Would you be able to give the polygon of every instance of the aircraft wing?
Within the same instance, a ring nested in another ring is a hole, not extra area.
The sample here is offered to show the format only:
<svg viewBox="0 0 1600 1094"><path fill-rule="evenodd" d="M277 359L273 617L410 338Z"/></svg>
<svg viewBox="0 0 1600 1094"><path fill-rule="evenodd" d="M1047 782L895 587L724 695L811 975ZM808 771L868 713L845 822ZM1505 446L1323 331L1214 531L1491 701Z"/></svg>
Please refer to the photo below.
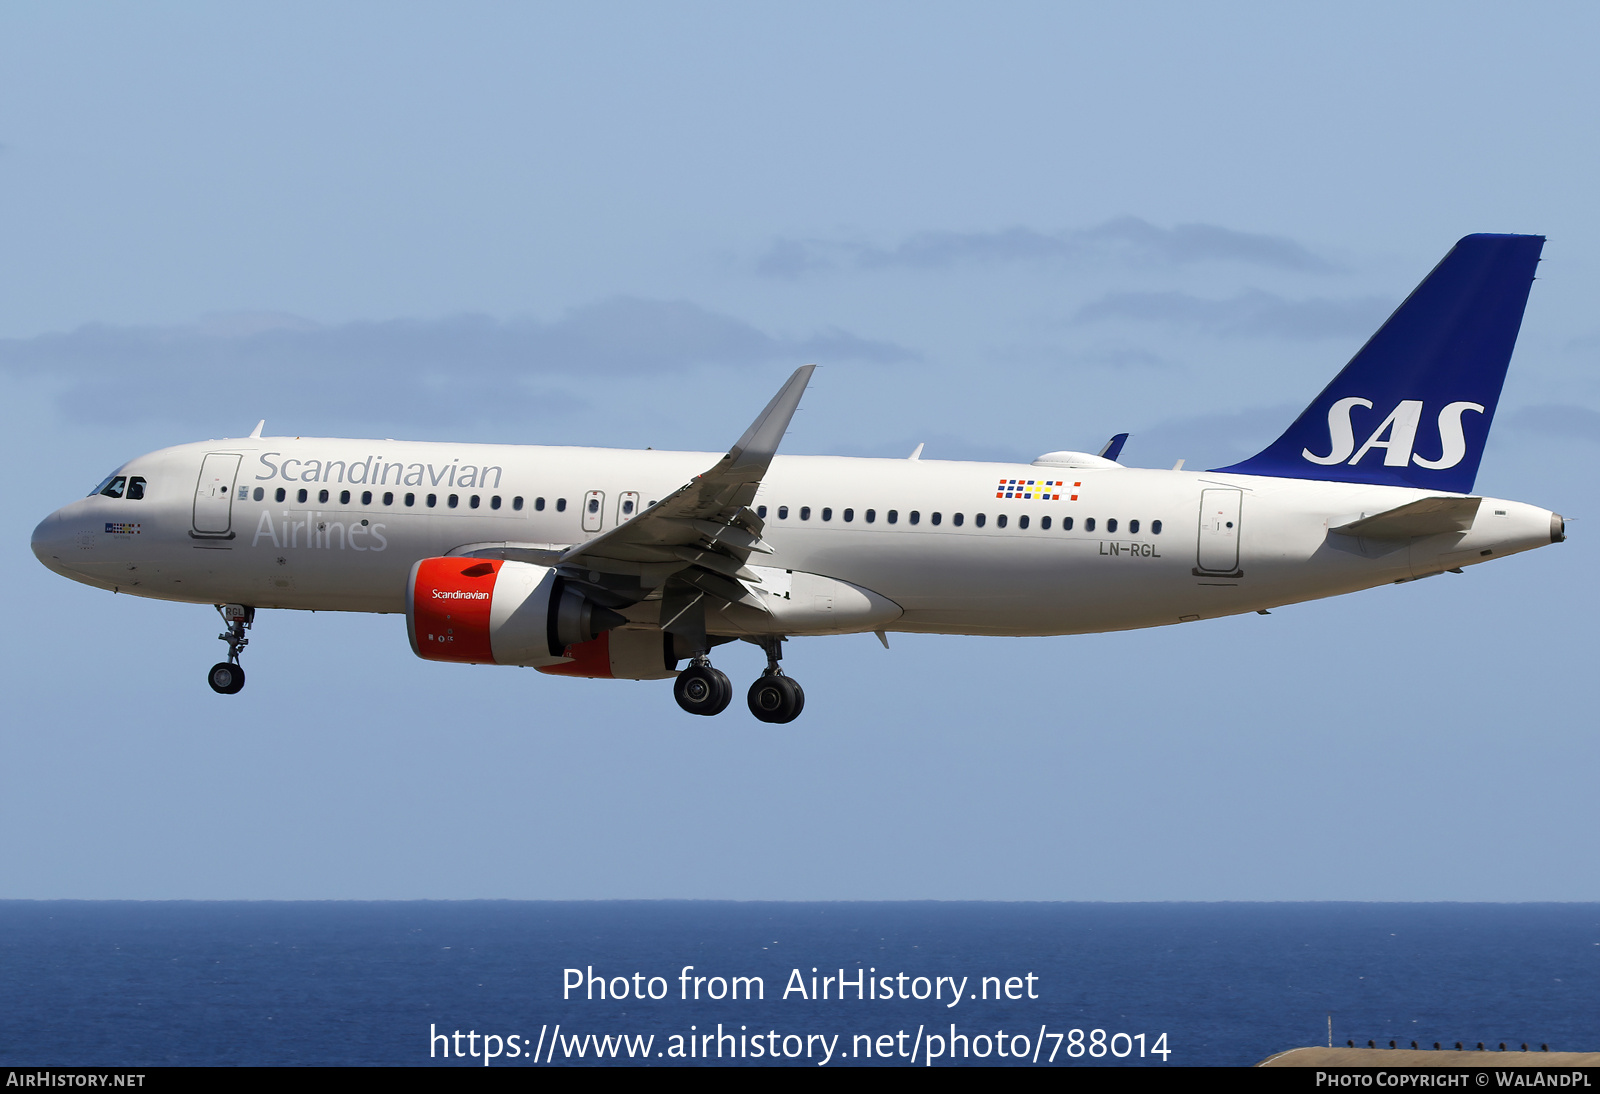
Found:
<svg viewBox="0 0 1600 1094"><path fill-rule="evenodd" d="M1373 539L1400 539L1467 530L1472 526L1482 497L1431 497L1421 499L1378 514L1361 518L1330 529L1332 533Z"/></svg>
<svg viewBox="0 0 1600 1094"><path fill-rule="evenodd" d="M742 582L759 583L760 578L744 566L752 552L771 553L760 537L765 523L749 508L816 366L800 367L722 459L711 468L624 523L585 542L562 549L552 544L481 543L462 546L451 553L522 559L556 567L573 580L595 586L601 600L636 602L663 585L663 627L694 606L703 593L723 602L756 602Z"/></svg>

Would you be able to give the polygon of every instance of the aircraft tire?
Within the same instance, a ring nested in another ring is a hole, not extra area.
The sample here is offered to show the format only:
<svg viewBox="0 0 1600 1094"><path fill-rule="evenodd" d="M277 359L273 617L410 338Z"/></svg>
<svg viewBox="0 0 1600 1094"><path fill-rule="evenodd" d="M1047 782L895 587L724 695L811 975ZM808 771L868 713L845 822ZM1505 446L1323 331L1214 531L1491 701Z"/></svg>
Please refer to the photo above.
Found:
<svg viewBox="0 0 1600 1094"><path fill-rule="evenodd" d="M730 704L734 693L733 685L727 675L719 670L713 668L709 671L716 679L718 690L718 698L713 709L706 712L709 716L722 713Z"/></svg>
<svg viewBox="0 0 1600 1094"><path fill-rule="evenodd" d="M674 697L680 707L688 713L705 716L713 716L723 711L731 699L732 689L731 684L725 674L709 666L693 665L679 673L674 684Z"/></svg>
<svg viewBox="0 0 1600 1094"><path fill-rule="evenodd" d="M783 724L793 721L804 708L804 694L799 684L789 677L772 674L760 677L752 685L748 693L748 704L752 714L760 721L775 724Z"/></svg>
<svg viewBox="0 0 1600 1094"><path fill-rule="evenodd" d="M208 673L208 683L213 690L219 694L237 694L244 687L245 675L241 666L228 662L220 662L213 666Z"/></svg>

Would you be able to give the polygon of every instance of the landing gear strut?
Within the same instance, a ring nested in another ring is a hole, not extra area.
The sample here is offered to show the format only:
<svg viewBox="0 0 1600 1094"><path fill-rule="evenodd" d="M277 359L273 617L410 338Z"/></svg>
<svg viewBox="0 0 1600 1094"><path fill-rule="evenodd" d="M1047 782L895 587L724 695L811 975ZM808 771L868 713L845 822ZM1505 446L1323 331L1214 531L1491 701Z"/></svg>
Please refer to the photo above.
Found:
<svg viewBox="0 0 1600 1094"><path fill-rule="evenodd" d="M731 683L725 674L711 666L707 657L702 653L693 658L689 667L678 674L674 686L674 696L681 708L688 713L706 716L713 716L722 712L730 703L733 691Z"/></svg>
<svg viewBox="0 0 1600 1094"><path fill-rule="evenodd" d="M252 626L255 613L255 608L236 604L216 605L227 629L217 637L229 645L228 661L216 663L208 672L208 683L212 690L220 694L236 694L243 688L245 681L244 671L239 663L240 652L249 642L244 633Z"/></svg>
<svg viewBox="0 0 1600 1094"><path fill-rule="evenodd" d="M781 724L793 721L803 710L805 699L803 690L798 683L784 674L779 664L783 639L779 637L763 638L760 643L768 658L768 665L762 676L753 683L748 693L748 704L752 714L763 722Z"/></svg>

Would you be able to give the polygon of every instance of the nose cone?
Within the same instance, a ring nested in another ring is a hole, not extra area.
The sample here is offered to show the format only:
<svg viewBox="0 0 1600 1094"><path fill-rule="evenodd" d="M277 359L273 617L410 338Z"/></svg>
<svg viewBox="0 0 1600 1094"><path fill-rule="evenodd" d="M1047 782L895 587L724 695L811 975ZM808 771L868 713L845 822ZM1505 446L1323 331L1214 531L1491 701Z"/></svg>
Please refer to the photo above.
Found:
<svg viewBox="0 0 1600 1094"><path fill-rule="evenodd" d="M33 552L40 562L53 571L60 573L64 571L64 560L67 554L67 543L70 535L58 511L45 518L34 529L31 540L31 545Z"/></svg>

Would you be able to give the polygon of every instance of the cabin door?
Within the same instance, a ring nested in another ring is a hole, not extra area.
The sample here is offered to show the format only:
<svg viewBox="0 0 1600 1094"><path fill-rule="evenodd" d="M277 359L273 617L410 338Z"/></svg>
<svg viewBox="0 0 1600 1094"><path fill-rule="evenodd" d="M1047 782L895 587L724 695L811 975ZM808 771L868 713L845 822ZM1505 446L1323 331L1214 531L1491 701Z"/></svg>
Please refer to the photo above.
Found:
<svg viewBox="0 0 1600 1094"><path fill-rule="evenodd" d="M194 533L201 536L230 536L232 494L241 458L240 454L210 453L205 456L199 476L194 500L192 525Z"/></svg>
<svg viewBox="0 0 1600 1094"><path fill-rule="evenodd" d="M1238 570L1240 553L1239 540L1242 491L1235 489L1207 489L1202 491L1199 525L1197 563L1197 569L1211 573L1233 573Z"/></svg>

